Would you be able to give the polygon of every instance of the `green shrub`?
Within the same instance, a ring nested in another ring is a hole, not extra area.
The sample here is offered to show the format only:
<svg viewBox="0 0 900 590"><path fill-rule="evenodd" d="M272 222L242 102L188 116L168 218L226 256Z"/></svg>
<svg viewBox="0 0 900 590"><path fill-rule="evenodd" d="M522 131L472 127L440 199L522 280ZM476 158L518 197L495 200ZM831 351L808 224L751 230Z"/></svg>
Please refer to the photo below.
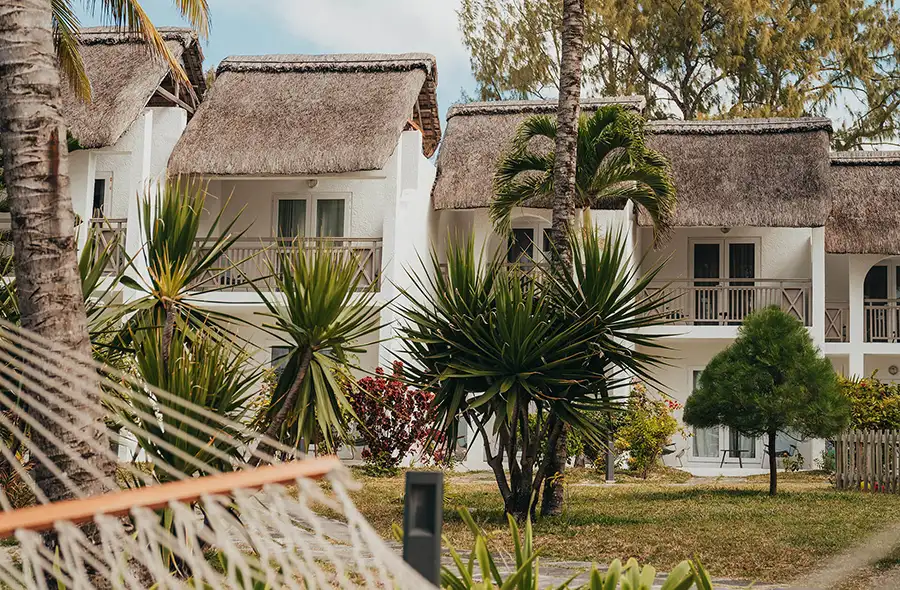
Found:
<svg viewBox="0 0 900 590"><path fill-rule="evenodd" d="M851 428L863 430L876 429L900 429L900 384L881 382L874 372L870 377L859 379L846 378L842 376L838 377L839 386L842 393L850 402L851 410Z"/></svg>
<svg viewBox="0 0 900 590"><path fill-rule="evenodd" d="M815 459L815 466L820 470L824 472L828 475L833 475L836 470L836 452L834 447L824 449L819 458Z"/></svg>
<svg viewBox="0 0 900 590"><path fill-rule="evenodd" d="M617 451L629 451L628 465L631 469L641 474L644 478L658 463L663 450L673 435L679 431L679 424L671 413L680 406L671 399L651 395L643 384L636 384L632 391L620 426L617 433L616 443Z"/></svg>

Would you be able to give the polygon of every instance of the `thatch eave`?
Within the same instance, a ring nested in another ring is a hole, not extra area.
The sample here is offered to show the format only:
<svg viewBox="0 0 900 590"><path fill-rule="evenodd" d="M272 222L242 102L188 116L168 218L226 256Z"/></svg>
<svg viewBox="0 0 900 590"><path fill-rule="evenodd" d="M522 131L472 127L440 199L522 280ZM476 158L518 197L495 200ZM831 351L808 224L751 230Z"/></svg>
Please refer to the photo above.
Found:
<svg viewBox="0 0 900 590"><path fill-rule="evenodd" d="M87 76L91 82L92 96L90 103L83 102L66 84L62 89L62 110L70 132L82 147L90 149L110 146L116 143L148 104L169 74L168 66L163 60L151 58L144 42L138 37L110 27L83 28L79 33ZM181 60L195 93L202 94L205 90L205 79L202 68L203 54L196 34L188 28L163 28L158 29L174 58Z"/></svg>
<svg viewBox="0 0 900 590"><path fill-rule="evenodd" d="M177 144L169 162L170 173L215 176L319 175L375 170L385 167L404 129L417 129L422 133L424 156L433 154L441 135L435 91L437 77L435 58L427 54L342 54L329 56L283 55L229 57L219 66L217 80L203 104Z"/></svg>
<svg viewBox="0 0 900 590"><path fill-rule="evenodd" d="M900 151L852 151L848 152L836 152L831 155L832 204L825 233L826 252L833 254L874 254L886 256L900 255Z"/></svg>

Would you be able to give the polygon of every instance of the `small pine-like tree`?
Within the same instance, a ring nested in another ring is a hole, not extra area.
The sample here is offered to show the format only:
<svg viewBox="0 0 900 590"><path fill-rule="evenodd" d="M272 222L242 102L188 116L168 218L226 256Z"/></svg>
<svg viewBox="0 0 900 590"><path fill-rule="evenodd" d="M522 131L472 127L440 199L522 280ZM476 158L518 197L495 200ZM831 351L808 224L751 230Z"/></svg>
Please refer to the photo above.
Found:
<svg viewBox="0 0 900 590"><path fill-rule="evenodd" d="M766 436L769 450L770 494L775 495L777 488L777 462L774 454L777 432L794 433L807 437L824 437L834 435L849 423L849 409L846 399L841 395L832 365L813 344L808 332L799 320L776 307L769 307L749 315L745 320L734 343L712 359L701 375L697 390L688 398L684 411L684 422L695 427L727 426L749 436Z"/></svg>

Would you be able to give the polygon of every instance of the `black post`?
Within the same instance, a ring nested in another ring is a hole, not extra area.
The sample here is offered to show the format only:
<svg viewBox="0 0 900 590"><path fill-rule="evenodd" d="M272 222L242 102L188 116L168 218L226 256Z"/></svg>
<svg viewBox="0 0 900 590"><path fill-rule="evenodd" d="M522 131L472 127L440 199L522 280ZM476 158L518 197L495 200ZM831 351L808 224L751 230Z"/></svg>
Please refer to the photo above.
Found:
<svg viewBox="0 0 900 590"><path fill-rule="evenodd" d="M440 579L441 538L442 532L443 472L414 472L406 473L406 480L403 531L403 559L427 580L439 587Z"/></svg>

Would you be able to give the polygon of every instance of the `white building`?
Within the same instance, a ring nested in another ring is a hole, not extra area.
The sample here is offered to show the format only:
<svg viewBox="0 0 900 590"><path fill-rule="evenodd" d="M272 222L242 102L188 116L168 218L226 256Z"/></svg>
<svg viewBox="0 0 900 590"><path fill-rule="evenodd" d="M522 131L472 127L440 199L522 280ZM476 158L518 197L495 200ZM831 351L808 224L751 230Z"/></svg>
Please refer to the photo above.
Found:
<svg viewBox="0 0 900 590"><path fill-rule="evenodd" d="M168 173L202 177L209 182L207 208L211 217L222 211L225 225L240 215L235 229L247 231L229 254L231 260L242 260L280 241L301 237L310 245L323 243L352 250L358 255L364 282L379 285L375 305L394 299L398 288L408 285L406 270L419 264L416 252L427 252L431 188L436 170L429 160L441 138L435 91L438 76L434 57L426 54L379 55L381 54L313 56L296 55L229 57L220 64L215 83L173 151ZM264 309L257 293L235 277L226 289L203 297L210 307L221 309L260 326ZM359 364L369 370L390 364L397 341L391 341L393 309L382 311L384 345L371 345ZM278 340L258 329L244 328L243 336L260 347L258 360L264 363L281 355ZM241 265L244 275L257 278L267 274L264 260L256 258Z"/></svg>
<svg viewBox="0 0 900 590"><path fill-rule="evenodd" d="M507 239L494 233L487 213L494 167L522 120L532 113L556 111L554 104L538 102L477 103L452 107L436 167L430 161L442 137L436 98L437 71L434 58L427 54L230 57L221 63L212 89L206 93L200 48L188 29L163 29L165 38L188 72L193 92L175 87L163 64L148 61L141 43L106 29L89 29L84 36L84 54L95 97L88 106L67 95L63 107L73 135L83 148L71 154L70 172L75 213L126 234L127 253L134 254L142 244L137 222L138 195L167 173L197 175L209 182L208 216L222 213L226 224L241 212L237 228L247 231L229 256L239 261L285 237L303 237L311 244L324 241L358 252L365 281L378 284L379 302L391 300L432 243L441 253L448 235L470 231L493 252L508 247ZM653 123L652 143L672 160L679 196L674 231L661 250L651 250L651 229L633 207L592 211L593 222L600 228L621 228L633 252L632 262L648 268L667 260L658 280L683 294L670 308L676 324L668 327L671 364L655 375L670 395L683 402L706 363L733 340L743 315L762 305L778 304L804 321L815 341L843 374L900 378L900 153L829 153L830 120L808 118L746 121ZM668 462L702 473L731 468L759 469L763 460L762 440L739 441L726 429L715 429L681 440ZM238 276L223 279L222 290L204 296L205 304L260 325L263 305ZM524 248L542 248L551 212L538 204L518 211L512 224ZM257 328L247 327L242 335L259 347L257 360L264 364L280 354L278 341ZM387 340L358 359L367 370L390 363L401 343ZM778 445L796 445L810 466L822 442L783 440ZM585 111L611 101L643 109L641 97L585 100ZM483 452L472 436L467 467L484 469ZM262 260L245 262L241 272L250 277L264 275ZM387 308L381 320L390 325L396 317ZM740 458L727 451L737 448L747 450ZM387 339L394 329L389 325L380 336Z"/></svg>
<svg viewBox="0 0 900 590"><path fill-rule="evenodd" d="M81 31L81 48L87 75L91 82L93 99L86 104L67 87L63 87L62 108L72 138L81 147L69 153L70 191L76 215L83 220L89 219L111 232L124 232L127 226L137 227L137 194L165 176L169 156L206 89L202 66L203 56L196 35L186 28L160 28L160 32L173 55L181 61L191 83L190 90L174 83L165 63L148 59L146 47L136 37L123 35L111 28L88 28ZM140 235L133 231L127 242L129 252L136 252L140 244ZM81 240L85 240L86 232L80 231Z"/></svg>
<svg viewBox="0 0 900 590"><path fill-rule="evenodd" d="M862 376L877 370L880 379L900 379L900 307L900 244L896 206L900 193L900 155L891 153L829 153L830 120L818 118L652 123L651 144L672 160L678 195L674 231L661 248L654 250L648 220L629 205L617 210L592 211L593 222L602 229L621 228L633 251L633 263L647 270L664 263L658 283L680 295L669 307L675 324L658 329L666 333L670 366L657 369L655 376L669 395L684 403L698 374L714 355L731 343L745 314L764 305L779 305L805 322L813 339L842 374ZM532 112L555 113L555 104L535 102L498 102L455 106L450 110L433 193L437 245L440 251L447 236L470 230L491 252L511 245L493 231L488 214L494 161L506 150L519 123ZM666 461L698 473L747 472L763 468L763 440L746 440L722 427L674 439L678 449ZM526 249L544 247L551 210L536 207L519 209L513 220L514 238ZM810 467L823 448L822 441L796 441L786 437L778 442L778 450L795 445ZM584 101L585 111L612 100L639 109L644 105L639 97ZM482 451L475 440L467 464L484 468ZM741 457L731 449L746 449Z"/></svg>

